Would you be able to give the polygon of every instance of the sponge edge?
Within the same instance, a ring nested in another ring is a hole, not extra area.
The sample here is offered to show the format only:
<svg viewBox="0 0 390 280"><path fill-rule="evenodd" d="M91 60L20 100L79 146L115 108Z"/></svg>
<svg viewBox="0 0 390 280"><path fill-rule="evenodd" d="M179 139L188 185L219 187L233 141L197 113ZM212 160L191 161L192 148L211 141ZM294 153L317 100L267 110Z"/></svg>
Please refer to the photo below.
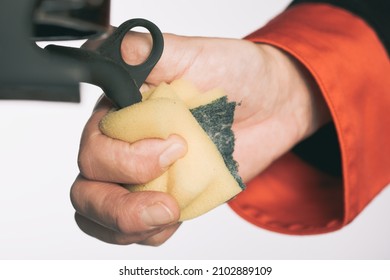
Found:
<svg viewBox="0 0 390 280"><path fill-rule="evenodd" d="M168 193L176 199L181 210L180 220L182 221L197 217L226 202L239 193L242 189L227 168L223 158L215 145L193 116L189 109L209 103L224 96L224 91L216 90L201 94L190 84L179 79L169 85L164 83L145 93L143 102L115 111L109 112L102 120L100 124L101 131L107 136L132 143L142 139L151 138L159 138L166 139L169 135L178 134L186 140L188 149L187 154L176 162L162 175L149 183L140 185L126 185L127 189L132 192L139 191L160 191Z"/></svg>

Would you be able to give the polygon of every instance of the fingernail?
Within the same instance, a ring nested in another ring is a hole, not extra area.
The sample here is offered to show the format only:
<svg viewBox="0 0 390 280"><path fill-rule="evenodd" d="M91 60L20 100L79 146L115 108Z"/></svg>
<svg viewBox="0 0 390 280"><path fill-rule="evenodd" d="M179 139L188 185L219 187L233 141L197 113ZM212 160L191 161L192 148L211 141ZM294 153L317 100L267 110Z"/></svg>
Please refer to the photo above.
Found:
<svg viewBox="0 0 390 280"><path fill-rule="evenodd" d="M180 158L185 154L185 148L182 144L176 143L174 143L165 150L160 156L159 161L160 165L162 168L166 168L168 167Z"/></svg>
<svg viewBox="0 0 390 280"><path fill-rule="evenodd" d="M173 222L174 221L174 217L170 209L163 204L159 202L158 202L144 209L141 214L141 218L146 225L153 226L159 226L166 225Z"/></svg>

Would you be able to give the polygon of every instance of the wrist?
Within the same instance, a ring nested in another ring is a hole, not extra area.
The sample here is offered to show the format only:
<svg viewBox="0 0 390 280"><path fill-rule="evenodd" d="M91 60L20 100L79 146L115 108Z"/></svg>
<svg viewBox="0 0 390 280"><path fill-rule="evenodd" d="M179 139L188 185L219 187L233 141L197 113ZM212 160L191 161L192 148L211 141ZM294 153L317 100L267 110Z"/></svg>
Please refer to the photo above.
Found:
<svg viewBox="0 0 390 280"><path fill-rule="evenodd" d="M279 101L274 112L276 117L284 120L286 124L286 130L290 132L291 147L311 135L322 126L331 120L331 115L325 100L316 82L310 73L299 61L289 54L275 47L268 45L262 45L262 47L272 61L269 63L272 67L273 85L274 91L279 97Z"/></svg>

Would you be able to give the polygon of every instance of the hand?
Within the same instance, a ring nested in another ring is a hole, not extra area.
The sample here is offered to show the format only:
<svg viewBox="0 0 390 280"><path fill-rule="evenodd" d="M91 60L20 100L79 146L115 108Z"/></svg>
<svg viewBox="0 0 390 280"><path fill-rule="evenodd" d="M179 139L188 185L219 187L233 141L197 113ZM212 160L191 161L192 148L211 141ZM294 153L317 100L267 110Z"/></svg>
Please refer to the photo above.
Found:
<svg viewBox="0 0 390 280"><path fill-rule="evenodd" d="M295 60L283 52L271 46L256 44L242 40L192 37L182 37L165 34L165 49L161 59L148 78L145 88L181 78L192 81L202 92L220 86L226 91L230 100L240 103L237 109L233 128L236 138L235 158L239 164L239 172L245 181L250 180L298 142L311 134L321 125L329 120L329 113L311 78ZM80 145L79 164L81 173L72 187L71 198L77 212L76 219L81 229L91 235L108 242L126 244L135 242L152 245L160 244L170 237L178 227L179 210L174 200L168 195L161 193L130 193L118 184L146 182L158 176L172 163L185 154L186 148L185 143L179 136L172 136L167 140L150 139L130 144L111 139L101 134L98 128L98 122L111 106L104 98L99 104L85 128ZM151 43L150 38L146 35L134 33L126 37L122 45L122 55L129 64L137 64L147 56ZM164 156L164 151L168 151L168 156Z"/></svg>
<svg viewBox="0 0 390 280"><path fill-rule="evenodd" d="M272 46L261 44L256 44L244 40L192 37L183 37L166 34L164 53L160 61L147 79L147 85L156 86L162 82L170 82L176 79L186 79L193 82L202 92L217 87L223 88L231 101L236 101L241 105L237 107L233 128L236 139L234 158L239 162L239 171L244 181L248 181L265 169L273 161L288 151L296 144L313 133L322 125L330 120L330 115L320 92L309 73L293 58L284 52ZM142 62L147 56L151 47L151 41L149 37L141 34L134 34L126 39L122 45L122 55L128 64L136 64Z"/></svg>

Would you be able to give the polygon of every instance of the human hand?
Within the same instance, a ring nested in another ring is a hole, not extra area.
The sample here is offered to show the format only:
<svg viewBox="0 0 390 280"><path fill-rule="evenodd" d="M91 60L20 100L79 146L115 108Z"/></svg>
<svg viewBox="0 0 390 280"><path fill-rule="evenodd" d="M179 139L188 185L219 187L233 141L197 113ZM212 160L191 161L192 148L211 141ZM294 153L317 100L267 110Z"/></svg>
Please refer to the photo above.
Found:
<svg viewBox="0 0 390 280"><path fill-rule="evenodd" d="M310 74L293 58L281 50L265 44L255 44L245 40L195 37L184 37L165 34L165 49L161 59L147 79L147 86L156 86L162 82L171 82L177 79L185 79L191 81L202 92L218 87L224 89L231 101L235 101L240 104L236 109L233 127L236 139L234 157L239 164L239 172L244 181L248 181L258 174L279 157L287 152L296 144L313 133L322 125L330 120L330 114L320 92ZM142 62L147 56L151 47L151 37L139 33L135 33L125 39L122 45L122 53L125 61L132 65Z"/></svg>
<svg viewBox="0 0 390 280"><path fill-rule="evenodd" d="M230 100L241 103L237 108L233 129L236 137L235 158L239 164L239 172L246 182L267 167L270 163L290 149L295 144L315 131L328 117L327 110L320 95L311 83L311 79L298 63L281 51L266 45L259 45L243 40L189 37L182 37L166 34L164 54L148 78L145 88L181 78L192 81L202 92L219 86L225 90ZM85 128L80 147L79 163L81 174L76 180L71 191L72 202L77 212L76 219L81 229L91 235L108 242L126 244L135 242L154 245L163 243L178 227L179 210L174 200L168 195L155 192L130 193L119 184L146 182L160 175L168 165L185 154L185 144L179 136L172 136L167 140L150 139L130 144L111 139L101 134L98 128L98 122L111 106L104 98L99 104ZM126 37L122 45L122 55L129 64L138 64L148 55L151 43L149 36L139 34L133 34ZM167 147L174 147L169 158L162 167L159 163L159 157ZM146 210L148 205L152 206L150 215Z"/></svg>

